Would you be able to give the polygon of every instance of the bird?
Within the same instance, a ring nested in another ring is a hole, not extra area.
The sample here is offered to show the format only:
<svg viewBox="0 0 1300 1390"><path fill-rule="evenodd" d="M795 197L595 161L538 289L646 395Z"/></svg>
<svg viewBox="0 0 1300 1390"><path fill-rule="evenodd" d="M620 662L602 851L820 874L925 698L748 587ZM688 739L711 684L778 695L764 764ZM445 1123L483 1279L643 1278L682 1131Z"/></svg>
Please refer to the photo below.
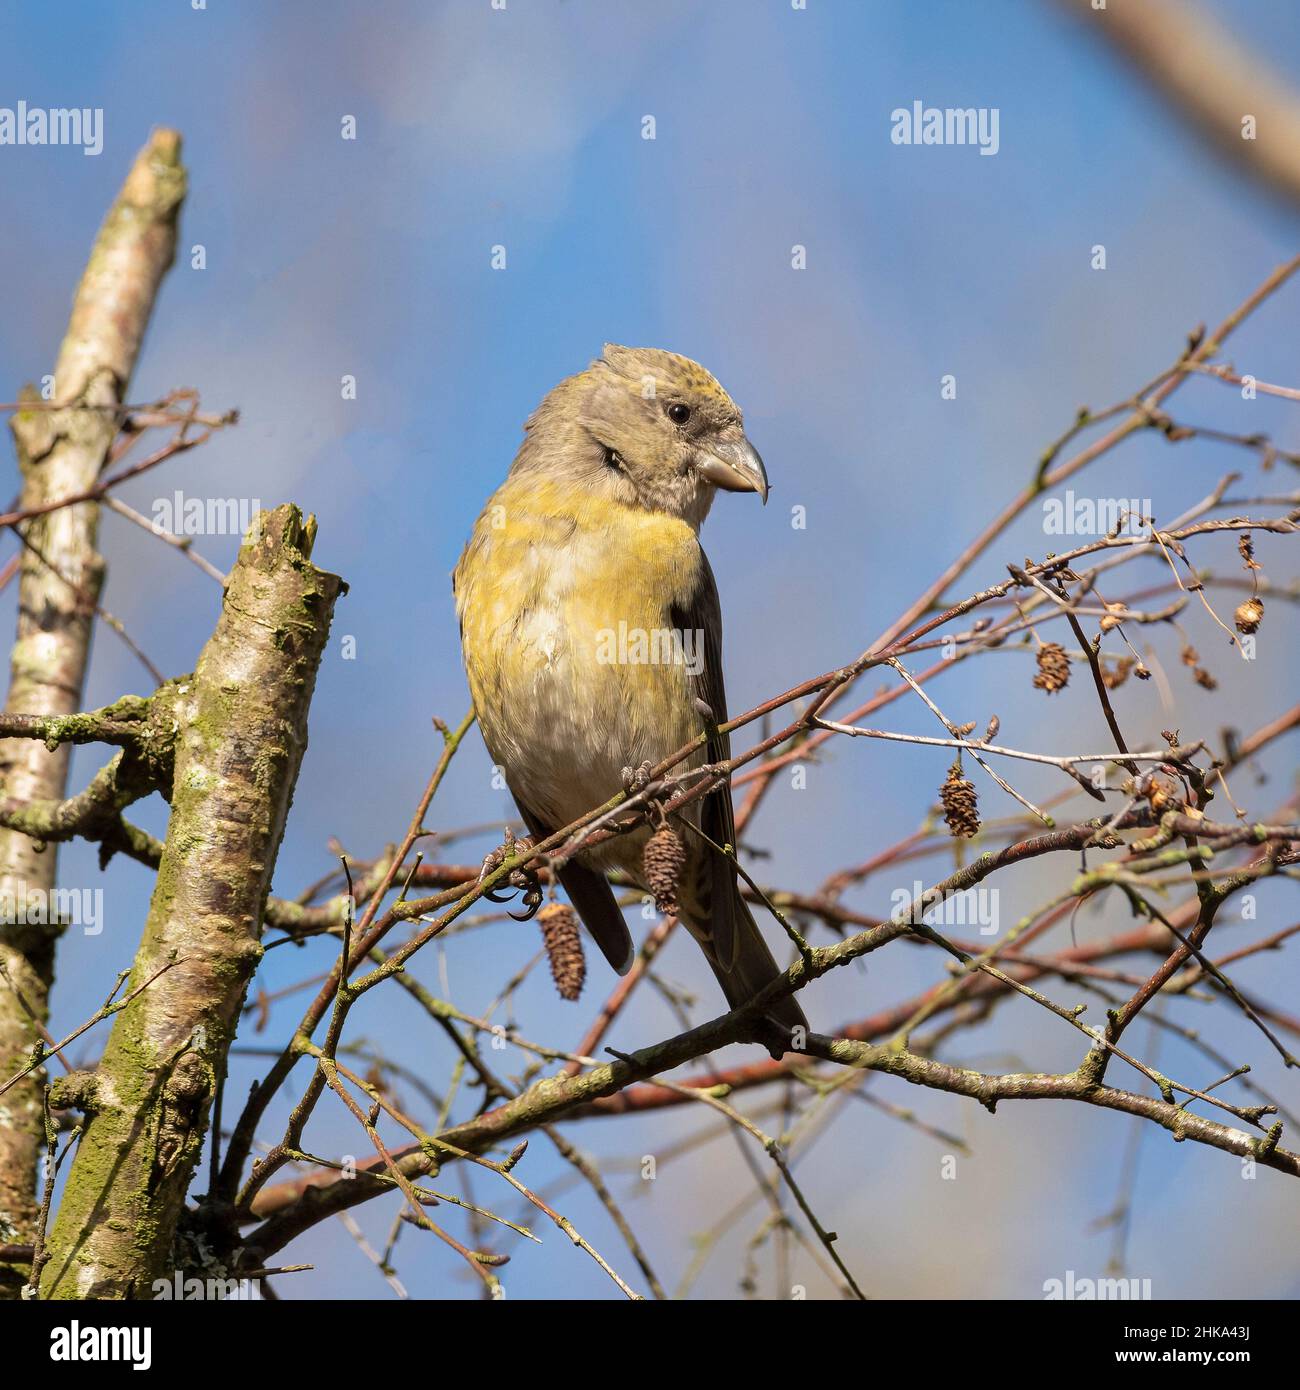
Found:
<svg viewBox="0 0 1300 1390"><path fill-rule="evenodd" d="M718 492L757 494L765 504L770 486L762 459L745 434L742 411L714 376L699 363L671 351L605 344L600 357L551 389L525 423L524 438L505 479L483 508L453 575L465 667L481 734L535 844L628 789L628 769L655 765L704 733L708 738L675 772L728 760L720 600L698 533ZM680 919L702 949L731 1008L742 1007L781 972L740 891L735 862L687 829L678 895ZM606 875L615 868L644 890L643 851L654 827L644 824L578 852L558 868L560 884L611 967L624 975L636 957L632 938ZM726 782L668 816L700 829L715 846L737 846L730 784ZM753 1036L777 1056L808 1021L792 994L767 1003Z"/></svg>

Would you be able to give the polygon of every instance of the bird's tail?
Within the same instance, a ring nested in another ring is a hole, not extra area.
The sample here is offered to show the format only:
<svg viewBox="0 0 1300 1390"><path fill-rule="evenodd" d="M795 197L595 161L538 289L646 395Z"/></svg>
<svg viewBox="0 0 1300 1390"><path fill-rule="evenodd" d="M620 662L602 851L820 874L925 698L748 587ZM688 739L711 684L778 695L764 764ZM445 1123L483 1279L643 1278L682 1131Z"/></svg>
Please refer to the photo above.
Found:
<svg viewBox="0 0 1300 1390"><path fill-rule="evenodd" d="M783 972L778 966L747 905L736 890L732 899L732 925L736 935L734 963L728 970L706 946L706 954L731 1007L736 1008L748 1003L757 993ZM765 1014L787 1031L801 1027L805 1035L810 1031L806 1017L794 995L787 995L768 1004Z"/></svg>

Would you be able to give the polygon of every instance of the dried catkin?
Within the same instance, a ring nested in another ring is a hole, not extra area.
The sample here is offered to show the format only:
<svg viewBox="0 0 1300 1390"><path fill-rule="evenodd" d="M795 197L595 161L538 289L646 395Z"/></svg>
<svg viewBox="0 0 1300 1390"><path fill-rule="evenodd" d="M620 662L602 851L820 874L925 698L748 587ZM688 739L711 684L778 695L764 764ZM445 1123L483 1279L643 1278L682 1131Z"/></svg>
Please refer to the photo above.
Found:
<svg viewBox="0 0 1300 1390"><path fill-rule="evenodd" d="M542 908L537 917L554 982L561 997L574 1002L579 998L585 981L586 965L577 916L569 904L553 903Z"/></svg>
<svg viewBox="0 0 1300 1390"><path fill-rule="evenodd" d="M1050 694L1066 687L1070 676L1070 663L1064 647L1056 642L1044 643L1037 653L1038 672L1033 679L1034 686Z"/></svg>
<svg viewBox="0 0 1300 1390"><path fill-rule="evenodd" d="M940 790L940 798L945 814L945 820L953 836L968 837L975 836L980 827L976 791L973 783L962 777L961 763L959 758L952 765Z"/></svg>
<svg viewBox="0 0 1300 1390"><path fill-rule="evenodd" d="M657 910L663 915L676 915L678 911L677 890L686 859L686 850L682 841L670 825L665 823L648 840L643 851L643 870L646 886L654 897Z"/></svg>

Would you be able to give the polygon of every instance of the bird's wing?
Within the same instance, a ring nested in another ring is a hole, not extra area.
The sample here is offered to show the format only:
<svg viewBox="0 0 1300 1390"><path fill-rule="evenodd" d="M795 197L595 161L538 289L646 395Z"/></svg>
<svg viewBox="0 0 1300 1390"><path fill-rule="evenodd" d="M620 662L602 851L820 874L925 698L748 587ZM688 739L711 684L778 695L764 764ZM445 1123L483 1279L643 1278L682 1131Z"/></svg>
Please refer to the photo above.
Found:
<svg viewBox="0 0 1300 1390"><path fill-rule="evenodd" d="M610 886L603 875L588 869L575 861L571 861L557 872L560 882L580 917L610 965L620 975L625 975L632 965L635 952L630 932ZM532 838L536 844L555 832L549 827L515 796L516 804Z"/></svg>
<svg viewBox="0 0 1300 1390"><path fill-rule="evenodd" d="M706 555L701 549L699 571L695 590L680 604L673 604L671 622L678 631L702 633L702 659L698 673L686 672L691 695L709 706L715 726L726 722L727 710L722 668L722 620L717 586ZM730 861L710 849L704 856L691 856L696 868L695 883L696 902L704 919L696 925L709 928L711 949L719 967L728 973L735 968L740 933L735 913L744 910L737 891L735 869ZM730 785L724 784L702 800L700 827L717 845L737 847ZM730 736L715 729L706 746L707 762L716 763L730 759Z"/></svg>

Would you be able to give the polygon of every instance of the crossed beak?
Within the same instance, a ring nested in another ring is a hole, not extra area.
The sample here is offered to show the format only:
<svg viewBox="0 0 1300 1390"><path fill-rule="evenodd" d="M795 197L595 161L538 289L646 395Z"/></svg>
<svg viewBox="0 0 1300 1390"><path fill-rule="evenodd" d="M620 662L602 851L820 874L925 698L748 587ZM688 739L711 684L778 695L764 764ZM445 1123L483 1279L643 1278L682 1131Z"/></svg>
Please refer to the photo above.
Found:
<svg viewBox="0 0 1300 1390"><path fill-rule="evenodd" d="M720 489L732 492L757 492L765 505L769 489L768 481L762 458L744 435L735 440L712 441L696 465L700 475Z"/></svg>

